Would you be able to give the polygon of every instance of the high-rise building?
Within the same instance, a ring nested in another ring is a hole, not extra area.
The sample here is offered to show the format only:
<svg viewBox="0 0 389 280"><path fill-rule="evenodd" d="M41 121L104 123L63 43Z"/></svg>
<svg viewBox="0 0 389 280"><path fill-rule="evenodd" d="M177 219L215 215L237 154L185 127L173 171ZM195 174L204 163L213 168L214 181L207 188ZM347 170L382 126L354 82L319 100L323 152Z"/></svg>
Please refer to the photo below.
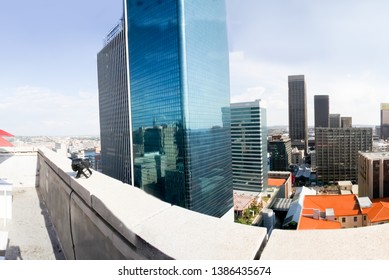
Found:
<svg viewBox="0 0 389 280"><path fill-rule="evenodd" d="M267 140L266 117L266 109L262 101L258 100L253 102L231 103L231 136L233 183L234 190L260 192L263 187L267 187Z"/></svg>
<svg viewBox="0 0 389 280"><path fill-rule="evenodd" d="M389 138L389 103L381 103L380 122L381 127L380 132L380 138L385 140Z"/></svg>
<svg viewBox="0 0 389 280"><path fill-rule="evenodd" d="M358 163L358 196L366 196L372 199L380 198L389 197L389 153L381 152L359 152Z"/></svg>
<svg viewBox="0 0 389 280"><path fill-rule="evenodd" d="M111 126L101 125L102 138L110 135L131 144L130 149L102 140L102 156L109 153L113 167L122 166L122 162L112 163L120 153L125 153L126 159L130 158L125 175L120 173L116 178L123 181L128 177L130 183L170 203L198 212L218 217L224 215L233 205L230 122L229 115L224 108L230 108L228 53L225 1L201 1L187 0L149 1L125 0L123 26L125 41L120 37L120 46L112 46L112 52L98 56L99 92L107 97L111 94L113 99L118 88L126 87L127 103L123 104L119 101L108 101L104 98L100 98L106 113L101 118L113 119L110 123L114 126L120 123L116 135ZM122 65L124 60L126 72L109 69L116 65ZM109 45L122 33L109 34ZM103 157L103 173L107 163ZM117 52L124 47L126 52ZM126 80L121 78L125 72ZM107 78L100 82L102 76Z"/></svg>
<svg viewBox="0 0 389 280"><path fill-rule="evenodd" d="M268 149L270 156L270 171L289 171L289 167L292 162L292 149L291 142L290 138L282 135L273 135L271 139L269 140L268 145Z"/></svg>
<svg viewBox="0 0 389 280"><path fill-rule="evenodd" d="M288 77L288 93L289 115L289 133L292 143L292 147L296 147L301 150L308 151L308 129L307 112L307 108L306 85L304 75L293 75Z"/></svg>
<svg viewBox="0 0 389 280"><path fill-rule="evenodd" d="M341 127L344 128L352 128L352 117L341 117Z"/></svg>
<svg viewBox="0 0 389 280"><path fill-rule="evenodd" d="M316 128L315 132L316 146L316 150L317 180L326 183L334 183L338 181L348 181L357 182L358 178L358 151L371 151L373 142L372 128Z"/></svg>
<svg viewBox="0 0 389 280"><path fill-rule="evenodd" d="M314 98L314 109L315 123L315 127L329 127L329 95L315 95Z"/></svg>
<svg viewBox="0 0 389 280"><path fill-rule="evenodd" d="M108 34L104 41L104 48L97 54L98 72L99 104L100 125L101 155L101 164L102 172L109 176L120 180L126 183L131 183L131 143L130 138L131 132L130 128L129 97L127 82L126 44L125 39L124 22L121 20Z"/></svg>
<svg viewBox="0 0 389 280"><path fill-rule="evenodd" d="M339 114L331 114L329 115L330 121L330 126L328 127L333 128L341 128L341 115Z"/></svg>

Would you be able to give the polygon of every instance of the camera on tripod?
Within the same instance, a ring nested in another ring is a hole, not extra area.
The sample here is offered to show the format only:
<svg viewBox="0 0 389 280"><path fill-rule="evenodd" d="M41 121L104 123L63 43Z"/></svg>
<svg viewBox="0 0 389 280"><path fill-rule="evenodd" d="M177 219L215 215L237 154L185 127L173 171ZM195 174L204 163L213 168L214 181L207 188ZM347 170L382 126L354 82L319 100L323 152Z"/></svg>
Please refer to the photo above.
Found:
<svg viewBox="0 0 389 280"><path fill-rule="evenodd" d="M72 169L72 170L77 172L75 178L80 178L82 174L83 175L87 178L88 178L92 175L92 171L90 170L91 164L89 160L90 159L86 159L76 158L74 159L72 159L72 165L71 163ZM86 171L90 174L88 176L84 171Z"/></svg>

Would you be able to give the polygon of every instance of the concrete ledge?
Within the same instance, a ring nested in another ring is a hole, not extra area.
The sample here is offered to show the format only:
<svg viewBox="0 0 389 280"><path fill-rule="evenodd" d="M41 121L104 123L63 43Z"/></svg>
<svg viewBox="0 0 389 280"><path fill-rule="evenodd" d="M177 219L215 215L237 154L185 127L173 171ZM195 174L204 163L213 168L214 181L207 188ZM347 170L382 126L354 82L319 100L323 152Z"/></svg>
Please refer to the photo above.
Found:
<svg viewBox="0 0 389 280"><path fill-rule="evenodd" d="M363 259L380 260L389 259L389 224L380 225L367 227L335 230L301 230L297 231L287 230L273 230L266 246L261 256L261 260L359 260Z"/></svg>
<svg viewBox="0 0 389 280"><path fill-rule="evenodd" d="M204 259L221 260L252 260L259 256L259 250L265 241L267 232L266 228L248 226L225 221L216 218L201 214L178 207L174 206L162 212L161 212L140 224L135 228L135 232L155 247L159 249L175 259L186 260L200 260Z"/></svg>
<svg viewBox="0 0 389 280"><path fill-rule="evenodd" d="M137 188L125 184L97 172L87 179L78 179L72 178L71 164L69 160L49 150L41 149L39 153L38 165L39 173L37 181L40 188L42 188L49 212L57 231L67 258L84 259L223 259L253 259L259 257L263 245L266 241L266 229L262 228L246 226L193 212L161 201Z"/></svg>

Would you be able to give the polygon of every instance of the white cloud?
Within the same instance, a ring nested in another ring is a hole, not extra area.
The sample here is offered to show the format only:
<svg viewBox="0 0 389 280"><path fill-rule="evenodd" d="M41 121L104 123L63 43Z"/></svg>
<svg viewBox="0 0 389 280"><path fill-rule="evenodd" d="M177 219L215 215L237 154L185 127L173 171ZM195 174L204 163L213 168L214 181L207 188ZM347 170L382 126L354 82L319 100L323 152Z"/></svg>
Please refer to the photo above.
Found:
<svg viewBox="0 0 389 280"><path fill-rule="evenodd" d="M99 129L98 100L96 94L81 91L74 96L52 91L50 89L31 86L23 86L18 88L2 90L2 101L0 109L0 119L5 120L2 124L2 128L16 135L72 135L99 134Z"/></svg>

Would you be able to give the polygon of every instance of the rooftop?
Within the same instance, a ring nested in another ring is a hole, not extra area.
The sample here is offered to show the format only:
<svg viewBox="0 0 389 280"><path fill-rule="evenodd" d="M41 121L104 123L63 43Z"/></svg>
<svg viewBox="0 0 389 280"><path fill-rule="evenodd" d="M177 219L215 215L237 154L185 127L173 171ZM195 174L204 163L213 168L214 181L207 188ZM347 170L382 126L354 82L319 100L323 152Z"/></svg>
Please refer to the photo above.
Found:
<svg viewBox="0 0 389 280"><path fill-rule="evenodd" d="M284 184L286 180L285 179L273 178L268 178L268 186L278 187L283 185Z"/></svg>
<svg viewBox="0 0 389 280"><path fill-rule="evenodd" d="M346 194L344 195L306 195L304 200L302 214L303 215L309 214L308 215L312 214L312 209L317 209L321 212L325 212L327 208L332 208L336 216L352 216L360 214L360 208L357 200L354 194Z"/></svg>
<svg viewBox="0 0 389 280"><path fill-rule="evenodd" d="M6 219L6 226L1 231L8 231L8 244L5 259L174 259L185 260L208 259L212 260L223 259L240 259L245 260L258 259L266 240L266 229L238 224L228 221L201 214L163 202L137 188L125 184L95 171L90 178L75 179L75 173L71 168L71 161L67 158L44 148L37 150L20 151L13 148L8 149L2 148L0 152L0 177L3 182L11 182L13 199L12 208L12 219Z"/></svg>
<svg viewBox="0 0 389 280"><path fill-rule="evenodd" d="M338 222L330 221L331 220L314 219L310 217L301 216L299 222L298 226L298 230L306 230L321 229L319 230L326 229L340 229L342 225Z"/></svg>
<svg viewBox="0 0 389 280"><path fill-rule="evenodd" d="M362 209L362 213L367 215L369 219L372 223L376 223L384 221L389 221L389 198L382 198L384 199L380 199L374 200L370 208L364 208Z"/></svg>
<svg viewBox="0 0 389 280"><path fill-rule="evenodd" d="M70 160L46 149L28 151L0 148L0 175L3 185L12 181L13 208L11 220L6 220L6 227L0 217L1 232L8 231L6 259L140 259L171 259L188 260L205 259L212 260L221 259L302 260L322 260L389 259L389 224L358 228L326 230L273 230L271 236L267 238L265 228L246 226L200 214L168 204L148 195L139 189L132 187L94 171L92 177L76 179L70 165Z"/></svg>

